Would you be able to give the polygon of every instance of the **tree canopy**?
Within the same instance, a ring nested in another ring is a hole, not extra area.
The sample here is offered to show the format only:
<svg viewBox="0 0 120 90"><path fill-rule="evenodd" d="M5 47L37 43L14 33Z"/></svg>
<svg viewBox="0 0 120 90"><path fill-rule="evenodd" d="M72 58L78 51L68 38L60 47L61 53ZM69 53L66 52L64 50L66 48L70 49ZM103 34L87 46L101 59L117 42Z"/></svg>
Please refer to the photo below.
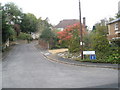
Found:
<svg viewBox="0 0 120 90"><path fill-rule="evenodd" d="M36 26L37 28L37 19L35 15L31 13L26 13L28 14L24 14L22 18L21 29L22 32L31 33L32 32L36 32L37 30Z"/></svg>
<svg viewBox="0 0 120 90"><path fill-rule="evenodd" d="M21 9L17 7L14 3L9 3L5 4L5 5L1 7L2 11L2 41L3 43L7 41L5 40L8 40L9 36L10 38L12 34L13 34L14 30L14 25L16 24L20 24L21 22L22 13ZM17 30L16 30L16 31L20 32Z"/></svg>

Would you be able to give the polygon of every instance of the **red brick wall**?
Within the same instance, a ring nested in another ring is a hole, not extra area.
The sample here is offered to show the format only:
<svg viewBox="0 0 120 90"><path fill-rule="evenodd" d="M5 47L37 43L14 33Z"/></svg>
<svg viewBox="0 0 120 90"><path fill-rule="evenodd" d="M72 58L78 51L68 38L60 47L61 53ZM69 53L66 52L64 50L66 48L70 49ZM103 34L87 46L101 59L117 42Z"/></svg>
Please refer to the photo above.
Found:
<svg viewBox="0 0 120 90"><path fill-rule="evenodd" d="M119 34L116 34L115 31L115 24L118 23L118 31L120 31L120 21L118 22L116 22L108 25L108 34L109 32L108 36L108 40L111 40L112 38L119 37Z"/></svg>
<svg viewBox="0 0 120 90"><path fill-rule="evenodd" d="M48 49L48 43L47 42L43 40L39 40L39 44L41 48L46 49Z"/></svg>

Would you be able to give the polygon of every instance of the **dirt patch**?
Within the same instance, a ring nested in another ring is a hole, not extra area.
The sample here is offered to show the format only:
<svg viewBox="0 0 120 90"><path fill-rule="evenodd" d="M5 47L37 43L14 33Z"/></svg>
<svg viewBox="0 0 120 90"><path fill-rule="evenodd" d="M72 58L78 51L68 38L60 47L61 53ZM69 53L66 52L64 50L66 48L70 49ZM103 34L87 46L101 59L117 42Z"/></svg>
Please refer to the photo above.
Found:
<svg viewBox="0 0 120 90"><path fill-rule="evenodd" d="M67 51L69 50L67 49L62 48L64 49L59 49L49 50L50 53L54 54Z"/></svg>

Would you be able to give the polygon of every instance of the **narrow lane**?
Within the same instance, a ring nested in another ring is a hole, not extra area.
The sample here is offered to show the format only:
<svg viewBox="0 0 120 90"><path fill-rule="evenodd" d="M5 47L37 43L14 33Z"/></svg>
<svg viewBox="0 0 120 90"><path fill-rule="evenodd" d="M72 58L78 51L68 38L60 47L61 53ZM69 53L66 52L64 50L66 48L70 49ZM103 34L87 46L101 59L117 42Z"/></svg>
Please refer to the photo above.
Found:
<svg viewBox="0 0 120 90"><path fill-rule="evenodd" d="M3 70L2 76L3 74L2 80L2 84L3 88L117 88L118 86L118 71L113 69L103 68L85 67L79 66L75 66L67 65L49 61L48 59L43 56L39 50L33 46L37 43L31 43L29 44L21 44L17 45L13 48L9 54L5 59L2 64L2 72Z"/></svg>

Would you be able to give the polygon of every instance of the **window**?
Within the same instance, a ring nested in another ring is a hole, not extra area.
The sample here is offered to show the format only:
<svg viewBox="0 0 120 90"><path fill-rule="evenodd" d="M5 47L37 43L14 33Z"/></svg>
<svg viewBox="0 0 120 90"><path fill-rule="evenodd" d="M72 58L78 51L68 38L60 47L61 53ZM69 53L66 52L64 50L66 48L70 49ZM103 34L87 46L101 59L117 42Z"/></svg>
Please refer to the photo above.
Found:
<svg viewBox="0 0 120 90"><path fill-rule="evenodd" d="M115 26L115 30L118 30L118 23L116 23Z"/></svg>

